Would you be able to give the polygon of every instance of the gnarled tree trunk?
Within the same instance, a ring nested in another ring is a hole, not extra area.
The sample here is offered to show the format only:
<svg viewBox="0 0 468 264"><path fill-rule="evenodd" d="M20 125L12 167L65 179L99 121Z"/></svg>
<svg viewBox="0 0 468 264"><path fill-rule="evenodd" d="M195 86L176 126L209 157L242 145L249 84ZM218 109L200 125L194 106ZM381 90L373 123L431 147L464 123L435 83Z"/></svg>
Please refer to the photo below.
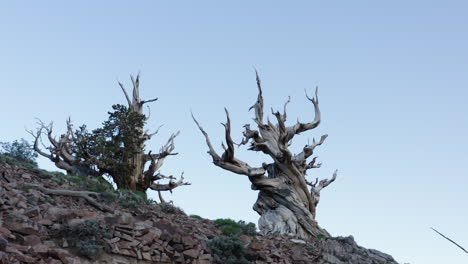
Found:
<svg viewBox="0 0 468 264"><path fill-rule="evenodd" d="M252 130L249 124L245 125L244 138L239 145L244 145L250 142L249 150L260 151L274 159L272 164L263 163L261 167L256 168L234 157L234 143L230 134L231 130L229 112L225 109L228 121L224 124L227 148L223 143L224 153L220 157L214 149L208 136L197 120L193 118L206 140L214 165L238 174L247 175L252 184L252 190L259 190L258 199L252 208L260 215L259 228L263 234L286 234L306 239L312 237L316 237L320 235L329 236L326 230L322 229L315 220L316 209L319 199L321 190L336 179L336 170L331 180L322 180L317 186L318 178L315 183L307 182L306 177L307 170L320 167L320 164L315 164L316 156L308 163L307 159L312 156L315 148L323 143L327 135L322 136L317 143L314 139L312 144L305 145L302 152L294 155L290 152L288 148L293 137L298 134L317 127L320 122L320 112L318 104L317 90L314 98L306 97L314 104L315 118L311 123L302 123L298 122L292 126L286 126L286 107L290 100L285 103L283 114L276 112L271 112L277 118L277 125L272 124L268 119L266 124L263 120L263 101L261 83L257 73L257 86L259 91L257 101L251 108L255 110L255 122L259 130Z"/></svg>

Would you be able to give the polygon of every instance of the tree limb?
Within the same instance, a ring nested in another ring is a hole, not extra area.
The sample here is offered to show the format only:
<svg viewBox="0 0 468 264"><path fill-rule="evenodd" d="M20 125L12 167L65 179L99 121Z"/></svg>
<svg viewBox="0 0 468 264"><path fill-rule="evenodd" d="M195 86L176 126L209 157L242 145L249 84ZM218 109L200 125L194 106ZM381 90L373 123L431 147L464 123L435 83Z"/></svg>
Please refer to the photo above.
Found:
<svg viewBox="0 0 468 264"><path fill-rule="evenodd" d="M256 80L257 84L258 92L257 100L255 104L249 108L249 112L252 109L254 109L256 118L254 119L256 123L260 126L263 124L263 101L262 92L261 81L258 73L256 69L255 71L256 75Z"/></svg>
<svg viewBox="0 0 468 264"><path fill-rule="evenodd" d="M40 185L27 183L24 183L24 186L29 187L31 187L39 190L46 194L59 195L75 197L83 198L84 199L93 206L102 211L108 212L112 212L115 211L111 208L105 205L101 204L94 199L89 196L93 196L97 197L101 194L95 192L83 191L62 190L52 189L46 188Z"/></svg>
<svg viewBox="0 0 468 264"><path fill-rule="evenodd" d="M437 233L441 236L449 241L454 244L466 253L468 254L468 251L457 243L455 242L451 239L447 237L435 229L431 227L431 229Z"/></svg>
<svg viewBox="0 0 468 264"><path fill-rule="evenodd" d="M215 150L212 145L209 137L207 133L199 123L196 119L192 112L192 117L197 126L204 136L209 149L208 154L213 158L213 163L217 166L235 173L249 176L254 177L263 175L266 171L262 168L253 168L245 162L241 161L234 157L234 152L233 143L231 138L229 134L230 132L230 122L229 115L226 109L227 119L227 123L223 126L225 126L226 138L228 146L229 146L221 157L219 155Z"/></svg>
<svg viewBox="0 0 468 264"><path fill-rule="evenodd" d="M315 97L311 98L306 94L307 99L313 103L314 107L315 116L313 121L308 123L304 123L298 122L293 126L287 128L287 132L286 139L288 141L293 138L296 134L300 134L302 132L316 128L320 123L321 121L321 116L319 107L318 96L318 86L315 91Z"/></svg>
<svg viewBox="0 0 468 264"><path fill-rule="evenodd" d="M150 188L155 191L159 191L157 192L164 191L168 191L172 192L172 190L180 186L187 185L191 185L191 183L186 182L182 181L184 180L183 173L182 174L179 181L175 182L171 180L170 181L168 184L163 184L155 183L151 184Z"/></svg>

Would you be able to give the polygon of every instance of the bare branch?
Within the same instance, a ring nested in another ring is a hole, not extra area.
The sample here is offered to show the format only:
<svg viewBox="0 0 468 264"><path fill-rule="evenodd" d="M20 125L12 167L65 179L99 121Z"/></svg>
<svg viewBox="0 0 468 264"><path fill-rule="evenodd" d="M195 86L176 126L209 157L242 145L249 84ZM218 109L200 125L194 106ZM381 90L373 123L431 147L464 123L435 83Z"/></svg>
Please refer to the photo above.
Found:
<svg viewBox="0 0 468 264"><path fill-rule="evenodd" d="M431 229L437 233L441 236L449 241L454 244L466 253L468 254L468 251L457 243L455 242L451 239L447 237L435 229L431 227Z"/></svg>
<svg viewBox="0 0 468 264"><path fill-rule="evenodd" d="M297 122L294 126L290 127L287 128L287 133L286 140L289 140L288 141L294 137L294 135L299 134L302 132L316 128L320 123L321 121L321 116L319 107L318 96L318 86L315 91L315 97L311 98L306 94L307 99L312 102L314 106L315 116L313 121L309 123L303 123Z"/></svg>
<svg viewBox="0 0 468 264"><path fill-rule="evenodd" d="M43 127L40 127L35 133L31 130L27 130L28 133L34 138L33 149L40 155L49 159L49 160L53 160L53 158L52 154L48 154L42 151L39 146L39 143L42 132Z"/></svg>
<svg viewBox="0 0 468 264"><path fill-rule="evenodd" d="M309 144L304 147L302 152L294 156L293 160L299 164L307 162L306 161L306 159L312 155L315 148L323 144L325 140L328 136L326 133L324 136L323 134L318 142L316 142L314 138L313 141L312 145L309 145Z"/></svg>
<svg viewBox="0 0 468 264"><path fill-rule="evenodd" d="M226 138L228 145L228 147L221 158L213 147L206 131L202 127L196 119L192 112L192 117L197 126L204 136L209 149L208 153L212 158L215 165L222 168L238 174L246 175L251 177L255 177L259 176L264 175L266 171L262 168L253 168L245 162L239 160L234 157L234 152L233 143L231 138L229 134L230 132L230 122L228 114L226 109L227 117L228 121L225 125L226 131Z"/></svg>
<svg viewBox="0 0 468 264"><path fill-rule="evenodd" d="M208 134L207 133L202 127L196 119L193 114L193 112L191 112L191 114L192 118L204 136L207 144L209 148L209 150L208 152L213 159L213 161L215 164L221 160L220 156L217 153L213 147Z"/></svg>
<svg viewBox="0 0 468 264"><path fill-rule="evenodd" d="M154 98L154 99L147 100L143 100L139 103L142 105L146 103L148 103L153 102L158 100L158 98Z"/></svg>
<svg viewBox="0 0 468 264"><path fill-rule="evenodd" d="M172 192L173 189L184 185L191 185L191 183L186 182L182 181L184 180L183 173L182 174L179 181L175 182L171 180L168 184L161 184L155 183L151 184L150 188L153 190L158 191L168 191Z"/></svg>
<svg viewBox="0 0 468 264"><path fill-rule="evenodd" d="M139 87L139 81L140 73L138 73L136 79L131 74L130 76L133 86L133 100L132 104L140 104Z"/></svg>
<svg viewBox="0 0 468 264"><path fill-rule="evenodd" d="M263 124L263 101L262 92L261 81L258 73L257 70L255 70L257 86L258 90L258 95L257 100L255 104L249 108L249 112L252 109L254 109L256 118L254 119L256 123L260 126Z"/></svg>
<svg viewBox="0 0 468 264"><path fill-rule="evenodd" d="M234 144L230 133L231 129L231 124L228 110L225 108L224 108L226 115L227 120L225 124L221 124L225 127L225 134L226 142L228 146L227 149L224 146L224 143L223 145L224 150L225 148L225 151L222 156L223 161L228 162L232 162L234 159Z"/></svg>
<svg viewBox="0 0 468 264"><path fill-rule="evenodd" d="M118 83L122 90L125 96L129 107L131 106L132 102L129 97L129 96L122 83L120 82L118 82Z"/></svg>

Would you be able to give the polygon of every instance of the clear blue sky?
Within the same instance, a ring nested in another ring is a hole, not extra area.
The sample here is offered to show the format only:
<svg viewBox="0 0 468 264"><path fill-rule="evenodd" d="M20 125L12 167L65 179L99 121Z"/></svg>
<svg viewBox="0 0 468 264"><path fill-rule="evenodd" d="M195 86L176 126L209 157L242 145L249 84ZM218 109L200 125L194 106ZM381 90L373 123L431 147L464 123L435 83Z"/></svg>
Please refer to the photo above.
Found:
<svg viewBox="0 0 468 264"><path fill-rule="evenodd" d="M323 119L321 127L294 140L294 149L299 149L310 139L328 132L329 138L317 152L324 166L312 176L329 177L335 168L339 169L339 179L324 191L318 209L318 222L333 235L354 235L359 244L392 254L398 261L423 264L466 263L467 255L431 231L428 227L433 226L463 245L468 246L468 138L468 15L467 1L426 1L74 1L3 1L0 8L0 97L1 142L23 137L30 139L24 128L34 128L35 117L55 122L57 133L63 132L66 118L70 115L77 125L84 123L93 128L105 120L112 104L125 102L116 80L130 86L128 75L142 70L141 89L144 98L160 97L152 106L152 118L148 125L153 128L165 123L161 133L147 146L157 151L172 131L181 130L175 146L180 155L168 159L161 172L177 174L183 171L193 186L178 188L170 198L187 212L209 218L227 217L255 222L259 218L251 208L256 199L247 178L224 171L212 165L203 139L190 117L191 108L218 147L223 137L224 106L231 111L234 139L240 141L242 125L251 121L252 115L247 110L255 102L256 94L253 66L258 69L263 80L266 109L281 107L289 94L293 98L289 110L290 121L313 119L312 105L304 98L304 90L318 86ZM239 157L257 165L266 160L264 156L242 150L237 152ZM53 164L41 159L41 167L53 169Z"/></svg>

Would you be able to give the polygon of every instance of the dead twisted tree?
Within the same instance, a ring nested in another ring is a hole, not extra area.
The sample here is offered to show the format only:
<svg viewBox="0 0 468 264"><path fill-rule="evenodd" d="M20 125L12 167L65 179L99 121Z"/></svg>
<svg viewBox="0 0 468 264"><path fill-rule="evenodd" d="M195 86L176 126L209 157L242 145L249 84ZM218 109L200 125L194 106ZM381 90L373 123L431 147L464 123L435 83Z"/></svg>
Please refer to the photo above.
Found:
<svg viewBox="0 0 468 264"><path fill-rule="evenodd" d="M144 125L148 117L143 114L143 105L159 99L141 100L139 93L140 76L135 77L131 76L133 87L131 97L127 92L122 83L118 82L125 96L128 106L114 105L114 113L109 112L110 120L103 123L103 128L96 129L89 133L84 126L75 131L69 118L67 122L67 131L57 139L53 135L53 123L47 125L39 121L37 131L28 131L34 138L34 149L38 154L51 160L58 168L66 170L70 174L78 173L90 176L98 177L104 175L109 175L120 189L145 192L149 189L157 191L171 191L177 187L191 184L185 182L182 174L179 180L172 176L166 176L158 172L167 157L173 155L178 155L174 151L175 146L174 141L179 132L173 133L160 149L159 153L145 152L145 143L158 133L159 129L152 133L144 129ZM42 140L45 135L50 145L45 145ZM164 184L159 182L161 180L170 180Z"/></svg>
<svg viewBox="0 0 468 264"><path fill-rule="evenodd" d="M193 119L204 136L209 149L208 153L212 158L215 165L231 172L247 176L252 184L252 189L259 191L258 197L253 209L261 216L259 220L259 228L263 234L287 234L305 239L322 235L329 236L326 230L320 228L315 219L317 205L319 201L321 190L326 187L336 179L337 171L333 174L332 179L317 181L313 183L306 180L306 173L309 169L318 168L322 165L316 162L317 156L307 161L313 154L315 148L323 143L328 135L323 135L317 143L314 139L312 144L307 144L299 154L290 153L289 147L294 136L317 127L321 120L317 91L312 99L306 94L307 99L314 105L315 118L312 122L304 123L298 122L291 126L286 126L286 108L290 100L285 103L283 113L271 111L277 120L277 124L272 124L268 118L266 122L264 120L262 88L260 79L257 72L256 76L258 91L257 102L250 108L255 110L255 120L258 130L252 129L249 124L244 125L243 139L239 146L250 142L248 150L260 151L274 159L272 164L263 163L261 167L252 167L247 163L235 157L234 143L231 137L231 124L229 113L225 108L227 121L224 125L226 145L222 144L224 152L221 156L216 152L207 133L192 114Z"/></svg>

